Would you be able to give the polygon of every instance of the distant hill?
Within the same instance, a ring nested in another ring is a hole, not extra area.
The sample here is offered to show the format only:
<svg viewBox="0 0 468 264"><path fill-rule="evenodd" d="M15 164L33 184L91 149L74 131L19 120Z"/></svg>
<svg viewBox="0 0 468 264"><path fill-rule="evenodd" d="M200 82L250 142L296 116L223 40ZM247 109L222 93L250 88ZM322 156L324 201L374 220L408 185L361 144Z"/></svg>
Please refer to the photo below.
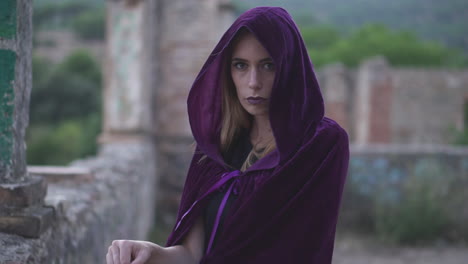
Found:
<svg viewBox="0 0 468 264"><path fill-rule="evenodd" d="M463 49L466 53L468 50L468 0L448 0L444 1L434 0L313 0L233 0L239 13L251 7L267 5L272 6L280 6L286 8L300 24L314 23L321 24L331 24L345 33L366 23L380 23L388 26L393 29L412 31L424 38L441 42L449 46Z"/></svg>

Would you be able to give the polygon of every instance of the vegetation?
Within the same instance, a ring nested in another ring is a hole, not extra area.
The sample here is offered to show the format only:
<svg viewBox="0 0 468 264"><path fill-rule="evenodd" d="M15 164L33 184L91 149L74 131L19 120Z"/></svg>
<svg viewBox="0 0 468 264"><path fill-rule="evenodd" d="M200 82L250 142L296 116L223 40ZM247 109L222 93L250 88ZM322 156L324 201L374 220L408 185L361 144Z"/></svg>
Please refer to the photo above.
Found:
<svg viewBox="0 0 468 264"><path fill-rule="evenodd" d="M459 67L468 65L468 59L462 52L444 47L437 43L420 40L417 36L410 32L400 31L394 31L383 25L369 24L353 32L346 37L342 37L338 31L331 26L316 26L304 27L301 30L312 60L317 67L330 63L339 61L349 66L357 66L363 59L377 55L382 55L386 57L392 65L399 66L432 66Z"/></svg>
<svg viewBox="0 0 468 264"><path fill-rule="evenodd" d="M64 1L60 2L54 1L49 1L41 0L35 7L34 18L35 31L41 30L70 29L79 37L84 40L99 39L104 39L105 33L105 12L103 2L83 1Z"/></svg>
<svg viewBox="0 0 468 264"><path fill-rule="evenodd" d="M414 176L405 183L404 190L404 198L397 204L376 203L375 224L375 230L378 236L384 240L401 244L418 244L425 243L448 237L447 230L451 223L448 214L444 208L444 201L446 201L439 191L442 186L448 186L441 181L440 176L441 174L435 175L435 173L441 173L441 171L425 171L436 177L428 177L428 174L417 177Z"/></svg>
<svg viewBox="0 0 468 264"><path fill-rule="evenodd" d="M30 114L30 125L27 131L28 159L28 164L54 164L59 165L66 164L75 159L94 154L97 148L95 138L99 134L101 126L101 72L99 66L86 51L77 51L70 55L61 63L51 67L46 60L39 58L33 58L33 87L31 95Z"/></svg>
<svg viewBox="0 0 468 264"><path fill-rule="evenodd" d="M466 179L463 175L461 168L453 165L462 161L457 157L444 157L444 155L424 155L410 156L392 155L364 157L359 155L350 160L350 174L354 177L348 178L345 189L345 197L340 214L341 224L340 230L362 233L377 237L382 241L389 243L413 245L433 244L443 242L463 242L468 240L468 229L465 224L466 218L460 210L466 202L468 195L464 190L466 186Z"/></svg>

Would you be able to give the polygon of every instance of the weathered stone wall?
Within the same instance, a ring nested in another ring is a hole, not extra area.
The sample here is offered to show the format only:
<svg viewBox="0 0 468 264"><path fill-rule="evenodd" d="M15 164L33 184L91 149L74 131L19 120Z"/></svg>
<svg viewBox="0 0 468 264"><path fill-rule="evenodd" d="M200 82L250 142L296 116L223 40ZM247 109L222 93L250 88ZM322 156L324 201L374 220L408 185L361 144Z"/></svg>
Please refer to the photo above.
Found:
<svg viewBox="0 0 468 264"><path fill-rule="evenodd" d="M353 145L351 149L351 159L340 216L340 229L345 230L370 230L375 229L379 222L385 221L389 218L401 220L401 223L394 223L403 225L415 222L419 225L430 225L438 221L442 223L444 229L440 231L448 238L465 242L468 238L468 229L466 225L468 218L468 208L466 204L468 195L465 191L468 187L468 148L464 148L439 145L420 145L416 146L408 145Z"/></svg>
<svg viewBox="0 0 468 264"><path fill-rule="evenodd" d="M468 70L430 69L402 68L394 68L391 73L394 84L394 95L392 99L392 142L405 144L426 143L430 143L441 144L448 143L452 140L451 129L455 128L460 129L468 124L463 124L464 115L463 106L466 102L468 97Z"/></svg>
<svg viewBox="0 0 468 264"><path fill-rule="evenodd" d="M363 62L357 70L347 68L341 65L330 65L318 73L321 86L323 90L326 103L326 115L336 120L350 133L351 141L359 144L380 143L405 144L450 144L453 140L453 129L463 129L465 119L463 107L468 102L468 70L462 70L411 68L395 68L388 65L383 58L377 57Z"/></svg>
<svg viewBox="0 0 468 264"><path fill-rule="evenodd" d="M37 239L26 239L19 236L0 233L0 264L34 264L73 263L105 263L105 256L112 239L146 239L153 224L156 192L154 187L156 179L155 152L152 142L141 141L104 145L98 157L75 162L71 167L87 168L91 173L87 175L44 175L49 182L45 205L55 208L55 219L50 228Z"/></svg>

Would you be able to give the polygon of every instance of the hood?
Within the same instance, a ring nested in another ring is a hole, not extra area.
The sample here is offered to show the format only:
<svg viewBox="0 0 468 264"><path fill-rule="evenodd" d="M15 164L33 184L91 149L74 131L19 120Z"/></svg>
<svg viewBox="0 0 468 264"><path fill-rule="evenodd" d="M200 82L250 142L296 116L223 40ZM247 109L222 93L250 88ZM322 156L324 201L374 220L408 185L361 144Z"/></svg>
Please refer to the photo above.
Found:
<svg viewBox="0 0 468 264"><path fill-rule="evenodd" d="M246 12L239 17L225 33L208 58L194 82L188 97L188 108L189 120L193 135L198 147L202 152L215 161L223 163L220 147L220 135L222 120L222 97L221 80L226 62L224 58L229 46L240 29L244 28L254 34L258 40L268 52L275 63L276 73L270 99L269 112L270 121L277 148L262 162L258 162L254 166L265 168L271 168L287 160L300 148L301 144L313 135L318 124L322 120L324 113L324 104L319 85L304 42L296 25L286 10L278 7L257 7Z"/></svg>

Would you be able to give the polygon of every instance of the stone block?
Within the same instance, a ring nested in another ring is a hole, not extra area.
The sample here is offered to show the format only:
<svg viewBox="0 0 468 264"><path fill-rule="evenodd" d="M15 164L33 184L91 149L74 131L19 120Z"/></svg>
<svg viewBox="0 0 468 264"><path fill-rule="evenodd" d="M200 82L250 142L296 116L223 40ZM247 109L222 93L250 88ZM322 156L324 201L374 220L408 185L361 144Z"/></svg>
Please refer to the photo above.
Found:
<svg viewBox="0 0 468 264"><path fill-rule="evenodd" d="M18 235L29 238L38 238L52 223L54 219L54 209L50 207L37 206L19 210L3 210L0 214L0 232L8 233Z"/></svg>
<svg viewBox="0 0 468 264"><path fill-rule="evenodd" d="M0 184L0 208L20 208L33 206L42 204L47 191L47 184L42 177L32 176L27 179L26 181L17 183L9 184Z"/></svg>

